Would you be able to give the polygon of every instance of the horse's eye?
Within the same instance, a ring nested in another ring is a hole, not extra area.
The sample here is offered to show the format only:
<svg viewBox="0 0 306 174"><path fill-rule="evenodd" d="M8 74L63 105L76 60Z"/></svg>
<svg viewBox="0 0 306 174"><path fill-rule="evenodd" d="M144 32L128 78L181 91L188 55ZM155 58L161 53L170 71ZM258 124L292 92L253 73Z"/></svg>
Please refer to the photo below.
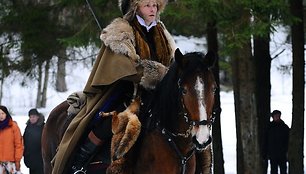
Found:
<svg viewBox="0 0 306 174"><path fill-rule="evenodd" d="M213 94L215 94L217 90L217 87L213 87L212 91L213 89Z"/></svg>
<svg viewBox="0 0 306 174"><path fill-rule="evenodd" d="M186 95L187 93L187 89L183 88L182 89L182 95Z"/></svg>

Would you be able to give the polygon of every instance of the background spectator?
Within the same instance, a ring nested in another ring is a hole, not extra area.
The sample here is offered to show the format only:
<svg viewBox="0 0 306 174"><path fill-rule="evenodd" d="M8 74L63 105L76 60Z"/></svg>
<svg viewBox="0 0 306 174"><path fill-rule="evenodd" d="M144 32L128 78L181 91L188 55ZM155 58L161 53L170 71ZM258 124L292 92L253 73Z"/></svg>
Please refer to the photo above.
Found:
<svg viewBox="0 0 306 174"><path fill-rule="evenodd" d="M5 106L0 105L0 159L0 173L15 174L20 173L20 162L22 157L23 151L24 150L22 138L20 130L17 124L12 118L7 109Z"/></svg>
<svg viewBox="0 0 306 174"><path fill-rule="evenodd" d="M275 110L271 113L273 120L273 121L269 123L268 129L267 144L267 153L268 157L270 160L271 170L271 174L277 174L278 172L278 166L280 169L280 173L282 174L286 174L287 172L287 154L288 150L289 132L289 128L280 117L281 117L281 113L279 110Z"/></svg>
<svg viewBox="0 0 306 174"><path fill-rule="evenodd" d="M36 110L38 109L31 109L28 114L29 118L26 124L27 124L23 137L24 139L24 148L25 146L24 155L24 159L25 165L29 168L30 172L30 174L43 174L43 164L41 146L41 138L42 132L44 125L45 119L43 115Z"/></svg>

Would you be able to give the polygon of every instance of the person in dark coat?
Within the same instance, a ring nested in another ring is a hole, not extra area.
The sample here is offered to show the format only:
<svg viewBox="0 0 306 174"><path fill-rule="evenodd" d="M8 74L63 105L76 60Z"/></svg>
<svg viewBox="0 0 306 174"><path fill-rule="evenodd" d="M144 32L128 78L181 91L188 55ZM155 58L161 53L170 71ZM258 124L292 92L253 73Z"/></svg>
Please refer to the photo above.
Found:
<svg viewBox="0 0 306 174"><path fill-rule="evenodd" d="M24 161L25 165L29 168L30 174L43 174L44 172L43 167L43 163L41 147L41 141L42 131L45 123L45 119L43 115L36 110L38 109L31 109L28 114L29 118L26 124L27 124L23 137L24 141Z"/></svg>
<svg viewBox="0 0 306 174"><path fill-rule="evenodd" d="M281 117L281 113L279 110L275 110L271 113L273 120L273 121L269 123L268 129L267 144L267 151L268 159L270 160L271 170L271 174L278 174L278 166L280 169L280 173L282 174L286 174L287 172L287 154L288 150L289 134L289 128L280 117Z"/></svg>

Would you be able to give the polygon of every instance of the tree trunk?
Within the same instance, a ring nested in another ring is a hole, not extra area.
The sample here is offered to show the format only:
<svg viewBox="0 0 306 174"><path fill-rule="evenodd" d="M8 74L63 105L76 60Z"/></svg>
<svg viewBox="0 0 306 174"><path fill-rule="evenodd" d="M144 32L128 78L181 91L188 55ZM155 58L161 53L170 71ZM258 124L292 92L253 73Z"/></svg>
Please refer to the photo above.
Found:
<svg viewBox="0 0 306 174"><path fill-rule="evenodd" d="M0 104L2 103L3 93L3 89L4 79L2 76L0 79Z"/></svg>
<svg viewBox="0 0 306 174"><path fill-rule="evenodd" d="M289 174L304 174L303 159L304 155L303 151L304 143L304 114L305 94L304 90L305 80L305 72L304 67L305 63L304 44L305 43L304 36L304 31L303 24L304 26L303 15L303 0L290 0L290 6L291 12L296 18L301 19L291 26L292 42L293 64L293 97L292 122L289 141Z"/></svg>
<svg viewBox="0 0 306 174"><path fill-rule="evenodd" d="M270 74L271 64L270 50L269 43L270 41L269 36L268 32L265 38L261 37L254 37L254 51L256 78L256 96L257 106L258 128L259 142L260 154L260 158L262 162L261 165L263 169L263 174L267 173L268 162L266 152L266 140L267 130L270 119L271 107L270 108L271 98L270 100L271 92Z"/></svg>
<svg viewBox="0 0 306 174"><path fill-rule="evenodd" d="M38 81L37 88L37 92L36 103L36 107L39 108L41 107L41 99L42 95L41 91L42 85L42 66L40 63L38 66L38 76L37 83Z"/></svg>
<svg viewBox="0 0 306 174"><path fill-rule="evenodd" d="M65 67L67 58L66 51L66 50L67 49L63 48L59 50L58 57L57 68L56 85L56 91L61 92L65 92L67 91L67 87L65 79L66 75L66 71Z"/></svg>
<svg viewBox="0 0 306 174"><path fill-rule="evenodd" d="M41 107L46 107L47 95L48 84L49 78L50 61L51 60L47 60L46 62L44 75L45 75L43 83L42 94L41 103Z"/></svg>
<svg viewBox="0 0 306 174"><path fill-rule="evenodd" d="M212 133L213 139L213 173L224 174L224 165L223 150L221 132L221 128L220 119L221 109L220 104L221 106L220 97L220 88L218 88L217 89L215 93L215 106L214 104L215 112L215 121L213 127ZM211 22L207 24L207 37L208 51L212 51L216 54L217 58L213 71L217 85L218 87L220 86L219 73L219 69L218 42L217 33L216 22Z"/></svg>
<svg viewBox="0 0 306 174"><path fill-rule="evenodd" d="M252 52L250 39L239 49L235 50L232 63L233 63L233 75L234 97L235 104L236 124L237 150L237 174L257 174L262 173L262 169L260 163L259 147L258 138L258 131L256 106L255 83L255 72L254 70L255 64L252 58ZM250 15L248 10L244 10L243 14L239 22L244 22L245 24L250 23Z"/></svg>

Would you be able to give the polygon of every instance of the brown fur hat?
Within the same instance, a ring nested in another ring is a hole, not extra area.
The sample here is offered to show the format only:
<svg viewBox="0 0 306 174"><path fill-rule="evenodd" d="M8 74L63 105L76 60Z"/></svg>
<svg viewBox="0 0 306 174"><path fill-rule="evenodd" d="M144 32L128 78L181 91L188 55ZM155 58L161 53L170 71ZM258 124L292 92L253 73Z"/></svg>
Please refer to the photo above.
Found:
<svg viewBox="0 0 306 174"><path fill-rule="evenodd" d="M129 21L133 20L133 19L135 16L138 4L143 1L147 1L145 0L118 0L118 2L119 8L122 13L124 18ZM158 5L158 14L157 19L159 19L159 15L164 9L167 3L167 0L156 0L156 1Z"/></svg>

